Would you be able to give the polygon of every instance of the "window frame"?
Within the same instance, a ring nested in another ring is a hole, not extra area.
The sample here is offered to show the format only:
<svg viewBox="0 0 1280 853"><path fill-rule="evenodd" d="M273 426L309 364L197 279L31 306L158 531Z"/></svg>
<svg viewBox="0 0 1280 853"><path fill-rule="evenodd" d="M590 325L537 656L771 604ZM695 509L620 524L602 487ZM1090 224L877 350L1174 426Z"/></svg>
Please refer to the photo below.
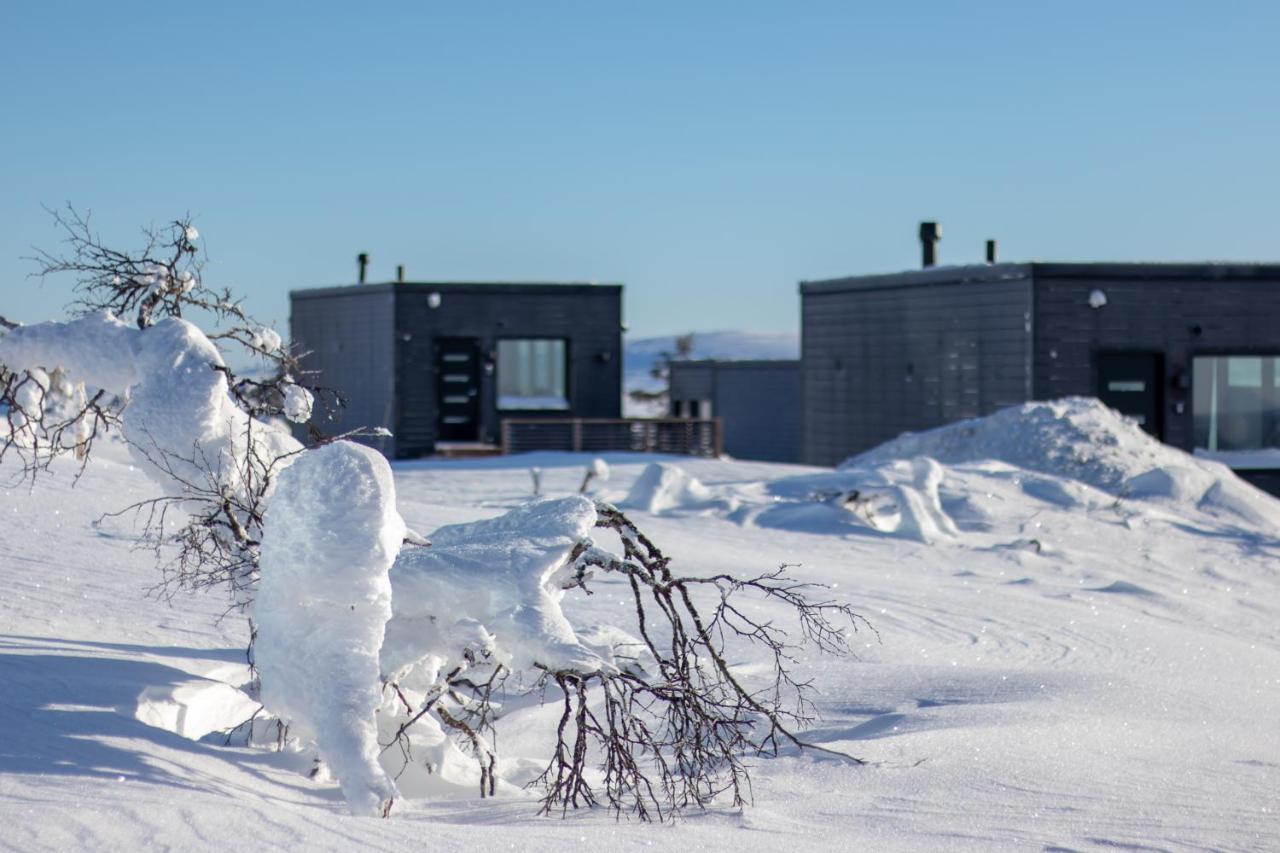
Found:
<svg viewBox="0 0 1280 853"><path fill-rule="evenodd" d="M1224 450L1220 448L1212 449L1200 446L1198 439L1197 413L1196 405L1197 389L1195 364L1197 359L1206 358L1220 359L1241 358L1273 359L1273 386L1277 404L1274 409L1276 423L1280 425L1280 384L1276 384L1280 376L1280 349L1269 347L1238 346L1197 349L1188 354L1186 373L1190 380L1188 391L1188 411L1191 423L1189 444L1193 453L1213 455L1248 454L1280 448L1280 440L1275 445L1264 443L1258 448ZM1263 377L1266 372L1264 366Z"/></svg>
<svg viewBox="0 0 1280 853"><path fill-rule="evenodd" d="M497 411L504 414L555 413L572 413L573 407L571 365L571 339L567 336L506 334L494 339L493 359L494 369L494 401ZM505 407L501 405L503 397L501 390L502 376L500 351L502 342L543 342L541 341L559 342L563 344L563 358L561 366L564 391L564 407Z"/></svg>

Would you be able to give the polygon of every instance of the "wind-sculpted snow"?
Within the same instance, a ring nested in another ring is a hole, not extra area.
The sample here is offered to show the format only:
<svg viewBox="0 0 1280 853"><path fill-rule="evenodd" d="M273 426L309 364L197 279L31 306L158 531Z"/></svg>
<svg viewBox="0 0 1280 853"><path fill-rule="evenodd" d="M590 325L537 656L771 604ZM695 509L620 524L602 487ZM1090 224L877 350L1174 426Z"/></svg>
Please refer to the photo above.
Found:
<svg viewBox="0 0 1280 853"><path fill-rule="evenodd" d="M446 526L430 534L431 547L403 550L392 571L393 613L382 654L384 676L426 686L438 678L438 669L459 658L468 640L473 648L491 650L499 661L515 672L529 671L534 665L589 671L608 664L579 641L559 605L565 593L557 573L564 568L571 551L590 534L597 519L593 501L577 496L533 502L496 518L468 524Z"/></svg>
<svg viewBox="0 0 1280 853"><path fill-rule="evenodd" d="M1240 480L1227 467L1215 461L1199 458L1158 441L1130 420L1093 398L1066 398L1058 401L1029 403L926 432L905 435L842 463L840 473L866 471L900 460L926 456L948 466L990 462L1002 463L1025 472L1023 485L1028 492L1052 490L1064 501L1079 483L1124 499L1170 501L1178 505L1195 504L1208 513L1237 518L1251 525L1280 531L1280 507L1272 498Z"/></svg>
<svg viewBox="0 0 1280 853"><path fill-rule="evenodd" d="M262 702L304 741L314 740L318 752L334 772L353 813L375 815L395 793L395 786L379 764L376 713L381 701L378 655L392 609L389 570L403 540L406 528L395 508L395 488L387 461L374 450L341 440L302 454L281 475L265 520L261 561L262 576L252 608L258 628L256 660L262 683Z"/></svg>
<svg viewBox="0 0 1280 853"><path fill-rule="evenodd" d="M254 422L230 399L220 351L196 325L179 318L164 318L145 330L130 326L104 311L66 322L52 322L19 327L0 338L0 363L12 370L61 367L71 379L129 400L121 430L141 468L168 494L181 494L190 484L207 485L211 475L228 488L240 489L248 451L248 430L255 429L255 450L266 467L302 446L286 434Z"/></svg>
<svg viewBox="0 0 1280 853"><path fill-rule="evenodd" d="M695 478L691 477L683 468L671 463L652 463L647 465L624 499L619 505L625 508L642 510L651 513L659 513L674 509L696 509L711 506L715 499L714 494Z"/></svg>
<svg viewBox="0 0 1280 853"><path fill-rule="evenodd" d="M18 327L0 337L0 362L12 370L65 367L79 380L91 386L122 394L138 380L135 358L135 348L141 331L117 319L106 310L65 322L47 322Z"/></svg>

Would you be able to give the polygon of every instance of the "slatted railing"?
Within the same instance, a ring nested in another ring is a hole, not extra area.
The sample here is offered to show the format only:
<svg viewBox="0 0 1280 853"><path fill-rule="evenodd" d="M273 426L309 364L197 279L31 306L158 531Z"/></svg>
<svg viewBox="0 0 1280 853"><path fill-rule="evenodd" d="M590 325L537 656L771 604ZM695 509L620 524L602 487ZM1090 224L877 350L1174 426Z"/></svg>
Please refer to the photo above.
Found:
<svg viewBox="0 0 1280 853"><path fill-rule="evenodd" d="M504 454L546 450L593 452L619 451L652 452L712 457L722 456L723 446L722 423L719 418L701 419L664 418L660 419L540 418L505 418L501 426L501 443Z"/></svg>

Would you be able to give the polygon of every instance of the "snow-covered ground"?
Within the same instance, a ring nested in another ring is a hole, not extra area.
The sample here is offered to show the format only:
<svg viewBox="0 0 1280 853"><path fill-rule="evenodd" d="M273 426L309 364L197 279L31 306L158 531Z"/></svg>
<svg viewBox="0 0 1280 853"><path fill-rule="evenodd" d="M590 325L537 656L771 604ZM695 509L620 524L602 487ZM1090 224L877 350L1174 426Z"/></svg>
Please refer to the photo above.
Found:
<svg viewBox="0 0 1280 853"><path fill-rule="evenodd" d="M857 659L806 658L799 663L820 685L822 718L807 737L869 760L863 768L819 755L789 754L753 762L754 806L692 815L668 826L643 825L601 813L537 819L535 801L510 790L500 798L398 802L391 819L351 818L335 782L309 778L310 756L226 742L215 730L254 711L242 692L244 624L214 596L147 597L158 577L153 553L135 550L131 519L98 516L155 493L119 445L105 445L73 489L71 464L36 485L5 488L0 518L0 848L32 849L627 849L659 846L695 849L1279 849L1280 820L1280 504L1240 483L1223 468L1164 447L1095 405L1075 400L902 439L836 470L668 457L645 473L653 457L613 455L597 495L621 503L684 572L757 573L789 562L796 577L827 583L871 621L880 635L859 634ZM576 492L591 457L542 454L471 461L402 463L394 467L399 512L415 531L492 517L529 501L532 466L540 468L544 494ZM555 710L529 707L502 721L498 746L509 754L537 757ZM564 600L574 624L605 623L626 598L608 577L594 582L595 595ZM739 660L745 674L760 662Z"/></svg>

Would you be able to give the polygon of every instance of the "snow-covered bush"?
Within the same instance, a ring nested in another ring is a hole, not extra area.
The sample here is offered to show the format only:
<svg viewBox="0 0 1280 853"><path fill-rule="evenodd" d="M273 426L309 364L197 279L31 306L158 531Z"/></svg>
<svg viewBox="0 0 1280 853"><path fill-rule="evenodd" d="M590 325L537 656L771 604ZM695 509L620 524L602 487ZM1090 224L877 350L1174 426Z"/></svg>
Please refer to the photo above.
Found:
<svg viewBox="0 0 1280 853"><path fill-rule="evenodd" d="M94 442L111 429L119 432L141 468L159 485L162 494L131 508L142 513L147 537L156 545L176 544L175 556L163 565L167 588L226 586L241 607L249 602L256 579L263 513L277 472L303 445L266 421L280 416L302 423L312 416L313 393L292 378L299 374L297 362L276 333L250 318L230 292L209 290L202 280L197 230L185 219L148 234L148 245L134 253L103 247L86 220L73 210L55 217L67 234L68 256L40 255L41 275L75 274L78 315L69 320L24 326L7 320L0 342L0 403L9 427L0 436L0 459L11 453L21 457L23 474L33 476L66 451L87 459ZM223 357L228 346L266 365L265 379L236 376ZM208 333L183 315L202 317L214 325Z"/></svg>
<svg viewBox="0 0 1280 853"><path fill-rule="evenodd" d="M381 703L379 655L391 609L392 588L387 574L405 536L405 525L396 511L394 486L389 465L378 452L343 440L306 452L280 474L263 529L262 576L252 608L258 629L256 652L263 704L289 722L295 735L314 740L320 755L336 775L353 813L378 815L395 795L395 785L378 764L377 709Z"/></svg>
<svg viewBox="0 0 1280 853"><path fill-rule="evenodd" d="M788 669L799 644L838 654L848 652L847 632L865 624L843 603L809 598L821 588L790 579L782 569L751 577L678 575L665 554L616 508L580 497L539 500L491 520L443 528L432 535L433 548L402 551L391 573L393 609L381 655L382 673L391 695L382 708L385 749L399 746L393 771L401 780L424 779L428 773L449 771L460 777L454 751L423 753L451 729L474 756L481 795L494 793L498 777L494 738L500 696L509 692L551 693L561 707L551 759L536 779L545 812L597 805L658 820L689 807L705 807L722 796L737 806L747 799L747 758L787 745L828 751L804 742L793 730L812 719L811 684L793 679ZM588 594L596 573L624 577L631 592L624 623L576 631L564 611L571 595ZM774 665L762 680L737 672L728 661L745 644L759 645ZM794 645L783 625L738 599L752 594L790 607L800 641ZM621 542L621 553L613 553L593 539L598 532Z"/></svg>

